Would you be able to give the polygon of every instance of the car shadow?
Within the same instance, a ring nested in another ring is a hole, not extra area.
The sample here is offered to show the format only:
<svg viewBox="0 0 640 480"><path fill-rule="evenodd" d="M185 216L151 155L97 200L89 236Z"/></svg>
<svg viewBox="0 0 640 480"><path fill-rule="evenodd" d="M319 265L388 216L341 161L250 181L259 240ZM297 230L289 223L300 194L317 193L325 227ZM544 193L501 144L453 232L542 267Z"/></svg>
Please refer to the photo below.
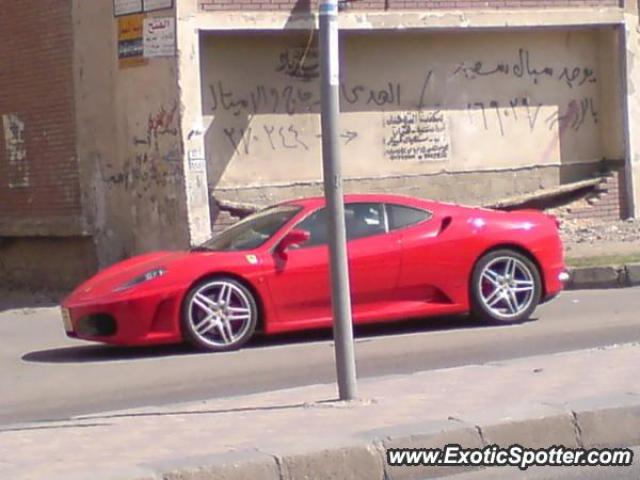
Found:
<svg viewBox="0 0 640 480"><path fill-rule="evenodd" d="M140 360L159 357L196 355L208 355L185 344L154 346L126 347L96 344L49 349L31 352L22 356L22 361L38 363L64 363L109 362L125 360ZM382 324L362 325L354 327L355 344L370 342L375 337L437 332L459 329L468 330L478 328L516 328L520 325L504 326L491 326L467 316L432 317L427 319L416 319ZM272 335L260 335L251 340L243 349L247 350L326 341L331 341L333 337L331 328ZM527 322L537 321L534 317Z"/></svg>
<svg viewBox="0 0 640 480"><path fill-rule="evenodd" d="M149 358L186 355L200 353L183 344L155 346L127 347L99 344L84 345L56 348L36 351L25 354L21 357L24 362L45 363L73 363L96 362L110 362L124 360L140 360Z"/></svg>

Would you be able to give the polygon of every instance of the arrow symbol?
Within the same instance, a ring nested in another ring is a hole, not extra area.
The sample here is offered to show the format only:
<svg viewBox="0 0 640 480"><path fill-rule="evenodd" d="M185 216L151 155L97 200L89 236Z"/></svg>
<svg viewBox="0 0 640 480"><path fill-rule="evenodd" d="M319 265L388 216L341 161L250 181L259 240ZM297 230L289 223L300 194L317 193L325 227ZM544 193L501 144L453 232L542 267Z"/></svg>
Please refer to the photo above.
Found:
<svg viewBox="0 0 640 480"><path fill-rule="evenodd" d="M349 144L352 141L358 136L358 133L354 131L350 131L348 130L346 131L340 135L341 137L342 138L346 140L345 145Z"/></svg>
<svg viewBox="0 0 640 480"><path fill-rule="evenodd" d="M358 133L354 131L350 131L348 130L339 135L341 138L345 139L345 145L346 145L358 137ZM322 134L317 134L316 137L318 138L322 138Z"/></svg>

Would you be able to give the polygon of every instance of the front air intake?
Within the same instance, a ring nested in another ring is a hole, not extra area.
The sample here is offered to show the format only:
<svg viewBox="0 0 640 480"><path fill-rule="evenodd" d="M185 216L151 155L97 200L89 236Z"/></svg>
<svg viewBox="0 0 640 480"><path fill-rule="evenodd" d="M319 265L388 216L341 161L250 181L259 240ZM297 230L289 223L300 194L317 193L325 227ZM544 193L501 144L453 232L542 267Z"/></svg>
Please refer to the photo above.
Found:
<svg viewBox="0 0 640 480"><path fill-rule="evenodd" d="M76 330L79 335L94 336L101 336L105 337L114 335L117 330L116 320L110 315L106 314L94 314L83 317L78 324Z"/></svg>

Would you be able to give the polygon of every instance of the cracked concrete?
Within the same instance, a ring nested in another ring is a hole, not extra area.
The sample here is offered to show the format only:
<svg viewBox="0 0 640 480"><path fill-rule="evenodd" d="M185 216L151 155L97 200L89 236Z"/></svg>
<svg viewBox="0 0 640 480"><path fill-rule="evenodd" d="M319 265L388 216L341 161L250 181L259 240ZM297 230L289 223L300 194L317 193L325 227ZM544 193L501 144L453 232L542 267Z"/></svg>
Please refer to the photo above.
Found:
<svg viewBox="0 0 640 480"><path fill-rule="evenodd" d="M582 434L580 426L578 422L577 415L574 411L570 411L571 414L575 431L576 441L579 447L584 448L584 444L582 440Z"/></svg>

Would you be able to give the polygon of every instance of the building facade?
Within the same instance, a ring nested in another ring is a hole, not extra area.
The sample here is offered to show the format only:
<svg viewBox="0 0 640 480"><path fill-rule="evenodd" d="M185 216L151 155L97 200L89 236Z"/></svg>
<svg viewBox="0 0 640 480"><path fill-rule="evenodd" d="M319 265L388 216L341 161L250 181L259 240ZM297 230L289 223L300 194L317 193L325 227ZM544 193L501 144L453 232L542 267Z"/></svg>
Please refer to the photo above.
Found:
<svg viewBox="0 0 640 480"><path fill-rule="evenodd" d="M260 205L321 192L321 167L316 3L305 0L0 0L0 117L0 282L67 288L102 266L151 249L184 248L207 239L228 206ZM450 201L479 204L587 178L604 168L619 172L626 214L640 215L639 100L634 87L640 83L637 2L614 0L358 0L341 4L340 130L346 190L403 193Z"/></svg>

